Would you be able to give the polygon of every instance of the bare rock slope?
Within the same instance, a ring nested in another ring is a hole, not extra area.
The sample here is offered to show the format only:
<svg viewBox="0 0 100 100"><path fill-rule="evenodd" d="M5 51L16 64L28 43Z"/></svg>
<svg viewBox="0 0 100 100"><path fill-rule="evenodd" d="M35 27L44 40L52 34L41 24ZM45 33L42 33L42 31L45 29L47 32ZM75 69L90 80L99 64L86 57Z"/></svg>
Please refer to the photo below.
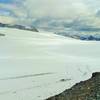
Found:
<svg viewBox="0 0 100 100"><path fill-rule="evenodd" d="M91 78L89 80L83 81L79 83L78 83L71 88L72 89L67 90L60 94L55 96L48 99L46 100L100 100L100 72L95 72L97 73L93 73Z"/></svg>

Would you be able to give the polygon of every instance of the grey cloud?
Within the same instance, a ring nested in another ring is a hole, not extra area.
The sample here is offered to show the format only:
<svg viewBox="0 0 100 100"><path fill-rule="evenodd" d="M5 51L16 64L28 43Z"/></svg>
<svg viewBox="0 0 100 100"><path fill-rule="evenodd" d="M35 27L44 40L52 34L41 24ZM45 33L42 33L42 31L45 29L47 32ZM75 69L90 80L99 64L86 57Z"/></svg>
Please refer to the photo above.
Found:
<svg viewBox="0 0 100 100"><path fill-rule="evenodd" d="M85 3L81 1L83 0L26 0L27 9L29 9L30 15L34 17L46 16L61 17L66 18L70 18L80 16L84 16L88 15L89 12L87 8L87 5L83 4Z"/></svg>

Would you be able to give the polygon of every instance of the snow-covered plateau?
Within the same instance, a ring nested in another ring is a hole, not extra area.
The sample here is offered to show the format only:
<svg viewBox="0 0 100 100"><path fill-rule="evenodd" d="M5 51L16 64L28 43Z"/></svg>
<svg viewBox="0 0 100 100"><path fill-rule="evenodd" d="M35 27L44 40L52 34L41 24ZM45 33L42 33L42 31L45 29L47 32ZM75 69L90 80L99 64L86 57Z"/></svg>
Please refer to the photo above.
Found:
<svg viewBox="0 0 100 100"><path fill-rule="evenodd" d="M49 97L60 93L66 89L67 89L71 88L74 84L78 83L78 82L86 80L90 78L93 72L99 72L100 70L100 42L98 41L84 41L65 37L51 33L45 32L34 32L23 30L8 28L0 28L0 100L44 100Z"/></svg>

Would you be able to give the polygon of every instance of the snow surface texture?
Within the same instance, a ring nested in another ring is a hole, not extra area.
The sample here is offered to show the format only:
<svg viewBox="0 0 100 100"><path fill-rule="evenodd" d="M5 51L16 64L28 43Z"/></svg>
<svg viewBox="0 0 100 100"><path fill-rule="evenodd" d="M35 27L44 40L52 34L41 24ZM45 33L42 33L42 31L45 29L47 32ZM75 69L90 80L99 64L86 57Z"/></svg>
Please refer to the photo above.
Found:
<svg viewBox="0 0 100 100"><path fill-rule="evenodd" d="M68 38L51 33L44 33L46 32L40 33L34 32L15 29L5 28L0 28L0 80L0 100L44 100L49 97L60 93L66 89L70 88L76 83L87 79L91 77L92 73L100 71L100 42L94 41L84 41Z"/></svg>

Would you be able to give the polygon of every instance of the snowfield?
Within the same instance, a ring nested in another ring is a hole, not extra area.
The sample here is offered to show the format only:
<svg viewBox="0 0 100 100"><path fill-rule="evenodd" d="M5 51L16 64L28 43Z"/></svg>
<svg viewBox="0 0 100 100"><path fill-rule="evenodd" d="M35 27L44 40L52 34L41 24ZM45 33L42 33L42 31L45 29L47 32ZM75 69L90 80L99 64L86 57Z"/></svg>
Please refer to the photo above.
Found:
<svg viewBox="0 0 100 100"><path fill-rule="evenodd" d="M91 77L92 73L95 72L99 72L100 70L100 42L98 41L84 41L68 38L51 33L43 32L44 33L26 31L22 30L7 28L0 28L0 34L5 34L5 36L1 35L0 38L0 100L44 100L49 97L60 93L66 89L68 89L72 87L75 83L86 80Z"/></svg>

